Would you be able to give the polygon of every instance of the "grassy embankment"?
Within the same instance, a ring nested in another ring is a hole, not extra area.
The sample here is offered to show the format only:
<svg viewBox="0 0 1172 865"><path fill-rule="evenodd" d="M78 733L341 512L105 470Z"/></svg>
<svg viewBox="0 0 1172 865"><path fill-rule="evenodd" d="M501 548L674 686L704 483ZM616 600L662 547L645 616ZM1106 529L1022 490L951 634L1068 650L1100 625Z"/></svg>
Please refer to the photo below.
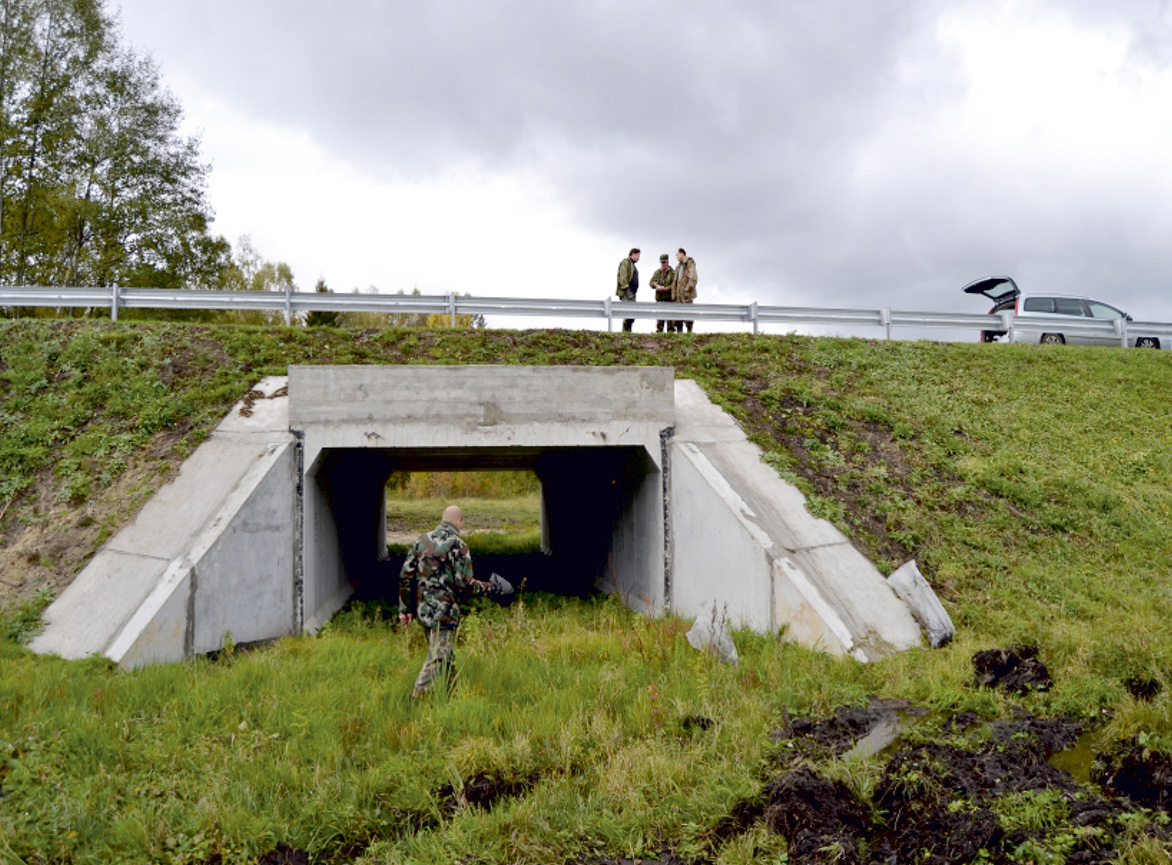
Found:
<svg viewBox="0 0 1172 865"><path fill-rule="evenodd" d="M1011 715L1014 702L1034 712L1100 718L1103 742L1141 733L1154 750L1172 750L1168 567L1172 513L1172 417L1161 409L1172 381L1167 353L720 335L678 338L559 332L374 332L21 322L0 324L0 544L3 615L0 643L0 862L248 861L281 842L344 862L556 861L672 849L725 862L781 861L784 842L760 828L720 843L709 831L737 800L760 789L762 767L780 746L767 736L788 715L815 714L874 695L906 698L939 712L972 710L987 718ZM424 651L420 637L357 611L339 618L319 637L288 639L260 651L123 674L96 660L82 663L34 657L21 647L42 585L59 586L169 473L256 379L296 363L662 363L695 380L741 421L779 471L810 492L813 510L836 521L885 571L915 556L960 629L954 645L866 666L739 633L740 666L725 667L688 648L677 619L645 620L608 601L578 603L537 597L506 610L481 606L462 632L458 690L417 708L406 697ZM976 650L1023 641L1039 644L1055 689L1014 699L973 687L969 659ZM441 790L484 774L517 783L519 792L490 809L444 809ZM880 765L873 759L820 766L868 799ZM1165 687L1151 703L1133 700L1122 683L1130 677L1154 678ZM1127 861L1164 861L1168 850L1150 840L1137 842ZM683 724L690 715L713 719L710 730Z"/></svg>

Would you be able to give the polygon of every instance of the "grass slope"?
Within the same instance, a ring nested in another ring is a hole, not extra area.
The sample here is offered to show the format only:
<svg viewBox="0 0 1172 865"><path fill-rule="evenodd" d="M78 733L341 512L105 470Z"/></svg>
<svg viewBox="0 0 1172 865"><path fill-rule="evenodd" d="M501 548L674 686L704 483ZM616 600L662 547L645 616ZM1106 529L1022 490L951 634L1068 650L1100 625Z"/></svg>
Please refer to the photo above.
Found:
<svg viewBox="0 0 1172 865"><path fill-rule="evenodd" d="M1172 751L1168 572L1172 419L1160 408L1172 382L1172 363L1164 352L717 335L684 337L568 332L336 330L20 321L0 326L0 605L0 861L250 861L280 841L341 861L560 861L594 855L644 855L663 846L728 862L783 855L772 835L714 848L710 829L735 801L760 787L760 767L775 746L766 734L788 713L817 714L872 694L909 699L940 712L971 710L989 718L1013 714L1006 697L972 687L971 654L1016 642L1038 643L1057 686L1016 700L1032 712L1101 719L1104 742L1138 735L1155 750ZM775 468L809 493L812 510L835 521L885 571L915 557L960 629L956 642L942 651L913 651L874 666L834 660L767 638L740 634L741 666L724 668L688 650L676 619L646 622L609 602L583 605L541 598L509 611L483 608L463 632L461 682L456 694L419 709L404 698L423 654L420 638L356 611L318 638L291 639L258 653L129 673L32 656L19 645L47 588L58 590L260 376L284 373L290 363L482 363L671 365L738 418ZM490 810L446 810L440 790L486 773L527 792ZM1134 700L1123 683L1130 678L1154 679L1165 687L1150 703ZM876 770L866 764L842 770L865 800ZM714 719L708 731L684 723L695 715Z"/></svg>

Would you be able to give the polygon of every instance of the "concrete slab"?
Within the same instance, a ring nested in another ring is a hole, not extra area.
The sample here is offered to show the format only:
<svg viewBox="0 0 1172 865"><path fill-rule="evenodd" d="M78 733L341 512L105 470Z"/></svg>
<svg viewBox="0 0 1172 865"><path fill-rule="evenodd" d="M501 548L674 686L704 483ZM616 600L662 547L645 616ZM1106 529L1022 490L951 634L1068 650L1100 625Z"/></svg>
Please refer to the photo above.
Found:
<svg viewBox="0 0 1172 865"><path fill-rule="evenodd" d="M163 558L112 550L108 546L99 551L72 583L43 613L44 629L29 643L32 650L44 654L55 654L68 659L76 659L101 652L117 635L142 602L146 600L170 562Z"/></svg>
<svg viewBox="0 0 1172 865"><path fill-rule="evenodd" d="M677 417L670 458L671 496L671 608L680 615L695 616L715 608L724 611L733 623L762 631L785 630L788 637L808 646L869 661L920 644L921 631L905 604L896 596L876 568L828 521L817 519L806 510L804 495L762 462L760 449L749 441L733 420L711 403L696 383L683 380L675 382Z"/></svg>

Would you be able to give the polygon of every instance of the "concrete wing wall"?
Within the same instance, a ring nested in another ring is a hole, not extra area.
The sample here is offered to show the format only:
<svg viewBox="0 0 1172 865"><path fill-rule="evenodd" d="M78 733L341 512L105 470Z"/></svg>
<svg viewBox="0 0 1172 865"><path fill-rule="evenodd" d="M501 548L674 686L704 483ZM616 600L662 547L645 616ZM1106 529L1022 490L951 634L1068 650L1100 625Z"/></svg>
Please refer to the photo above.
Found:
<svg viewBox="0 0 1172 865"><path fill-rule="evenodd" d="M260 396L238 403L213 433L185 462L176 478L156 492L130 524L112 538L44 614L46 626L30 645L36 651L75 659L100 653L129 668L151 662L172 661L221 647L226 632L239 642L291 634L295 629L296 446L288 431L284 379L268 379L257 386Z"/></svg>
<svg viewBox="0 0 1172 865"><path fill-rule="evenodd" d="M672 611L687 617L727 613L733 624L771 631L784 629L788 638L809 646L867 661L920 644L921 631L905 604L893 592L876 568L829 522L815 518L805 509L805 497L761 461L761 450L749 442L735 422L714 405L693 381L676 381L676 427L670 455L671 505Z"/></svg>

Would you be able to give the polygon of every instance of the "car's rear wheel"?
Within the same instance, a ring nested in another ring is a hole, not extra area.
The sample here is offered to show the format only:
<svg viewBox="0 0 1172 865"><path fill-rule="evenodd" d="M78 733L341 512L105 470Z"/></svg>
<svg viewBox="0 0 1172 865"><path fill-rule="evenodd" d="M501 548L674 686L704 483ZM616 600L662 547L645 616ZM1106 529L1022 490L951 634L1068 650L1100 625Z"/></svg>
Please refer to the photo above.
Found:
<svg viewBox="0 0 1172 865"><path fill-rule="evenodd" d="M1040 340L1041 344L1054 345L1061 345L1065 343L1064 337L1062 334L1052 333L1043 333Z"/></svg>
<svg viewBox="0 0 1172 865"><path fill-rule="evenodd" d="M1136 340L1136 348L1142 348L1159 349L1159 339L1152 337L1141 337Z"/></svg>

